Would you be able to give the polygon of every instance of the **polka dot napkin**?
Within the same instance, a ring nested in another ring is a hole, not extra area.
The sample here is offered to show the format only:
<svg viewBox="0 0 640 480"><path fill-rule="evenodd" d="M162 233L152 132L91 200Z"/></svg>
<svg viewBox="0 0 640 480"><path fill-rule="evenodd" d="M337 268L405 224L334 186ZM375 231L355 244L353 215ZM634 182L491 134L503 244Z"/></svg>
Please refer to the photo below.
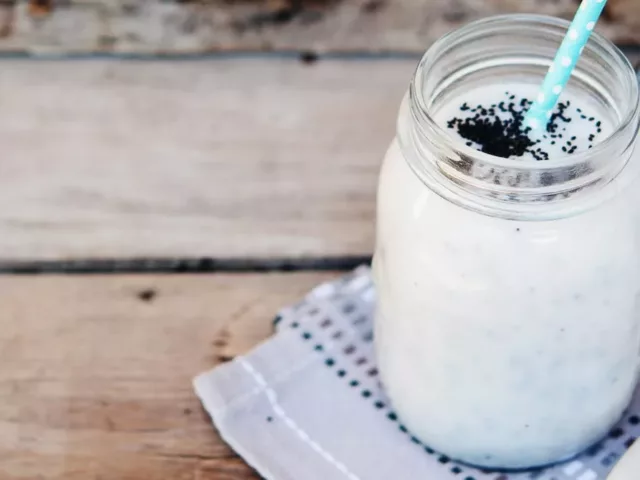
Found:
<svg viewBox="0 0 640 480"><path fill-rule="evenodd" d="M603 480L619 458L640 434L640 394L627 414L602 442L572 461L548 469L507 474L480 470L459 464L422 443L409 432L390 405L379 383L373 348L372 316L375 294L368 268L362 267L350 275L317 287L298 304L284 309L276 319L276 335L249 354L201 375L194 380L195 390L224 440L267 480Z"/></svg>

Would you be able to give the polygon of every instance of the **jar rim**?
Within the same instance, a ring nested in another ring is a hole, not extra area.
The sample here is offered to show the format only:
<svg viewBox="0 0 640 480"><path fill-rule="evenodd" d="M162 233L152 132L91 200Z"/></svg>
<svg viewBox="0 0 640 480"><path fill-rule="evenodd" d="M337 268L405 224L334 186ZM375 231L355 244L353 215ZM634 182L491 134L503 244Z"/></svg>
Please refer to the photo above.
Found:
<svg viewBox="0 0 640 480"><path fill-rule="evenodd" d="M517 159L500 157L480 151L461 142L455 146L455 152L470 158L500 168L525 167L533 171L554 168L568 167L586 162L603 154L624 135L625 130L634 122L640 111L638 80L635 70L623 52L601 34L593 32L590 40L584 49L593 51L597 48L605 50L627 77L631 87L632 98L627 102L620 121L610 135L587 151L553 157L549 160L539 161L532 159ZM441 37L428 49L421 59L409 87L410 97L417 105L417 109L412 109L412 114L419 116L419 121L427 126L432 134L436 134L443 141L450 142L455 139L432 117L421 86L423 72L428 72L446 46L476 29L493 25L498 26L502 24L531 26L563 28L567 30L571 23L567 20L551 16L531 14L508 14L489 17L472 22Z"/></svg>

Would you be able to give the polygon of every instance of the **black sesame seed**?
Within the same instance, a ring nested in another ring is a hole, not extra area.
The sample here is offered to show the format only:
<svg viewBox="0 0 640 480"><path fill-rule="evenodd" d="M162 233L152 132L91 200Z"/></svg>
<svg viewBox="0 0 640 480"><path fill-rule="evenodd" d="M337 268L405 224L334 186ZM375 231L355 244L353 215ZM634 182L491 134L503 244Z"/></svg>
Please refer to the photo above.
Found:
<svg viewBox="0 0 640 480"><path fill-rule="evenodd" d="M505 93L505 100L488 105L479 104L472 108L465 102L460 107L460 111L470 111L466 116L452 118L446 122L447 127L456 131L465 141L466 146L476 148L482 152L505 158L521 157L527 155L539 161L548 160L551 154L544 148L546 144L557 145L556 139L563 139L563 132L567 132L567 125L574 120L570 111L571 101L559 102L550 117L545 129L546 134L536 137L535 141L527 136L533 129L524 126L525 114L533 102L527 98L523 98L511 93ZM501 186L506 180L511 183L512 179L506 179L501 172L489 172L483 178ZM573 135L561 148L564 153L572 154L578 151L577 136ZM581 109L573 110L575 118L588 118ZM601 122L597 121L596 128L600 129ZM589 117L589 121L595 121L595 117ZM590 137L590 143L596 137Z"/></svg>
<svg viewBox="0 0 640 480"><path fill-rule="evenodd" d="M517 109L515 101L508 102L502 101L487 108L479 105L471 111L476 115L469 118L454 118L447 122L447 127L456 129L460 136L467 140L466 145L471 146L476 143L480 151L505 158L516 156L522 156L525 152L530 151L531 147L539 142L530 140L523 129L524 109L529 100L520 99L521 110ZM510 118L504 119L496 114L496 108L501 112L511 114ZM510 95L508 100L516 100L516 95ZM542 158L544 156L538 152L538 157ZM462 104L461 111L466 106Z"/></svg>

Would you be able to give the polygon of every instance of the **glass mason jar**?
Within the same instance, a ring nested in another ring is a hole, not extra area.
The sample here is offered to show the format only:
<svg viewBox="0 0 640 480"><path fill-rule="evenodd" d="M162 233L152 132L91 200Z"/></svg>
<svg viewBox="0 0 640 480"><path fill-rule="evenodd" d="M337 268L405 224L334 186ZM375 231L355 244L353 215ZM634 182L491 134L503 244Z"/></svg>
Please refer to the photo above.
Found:
<svg viewBox="0 0 640 480"><path fill-rule="evenodd" d="M379 179L377 239L373 270L378 291L375 333L381 378L392 403L404 425L428 445L460 461L479 466L513 469L544 465L569 458L601 439L620 417L630 400L636 384L640 343L640 217L639 152L634 149L639 122L637 81L632 67L620 51L600 35L593 34L567 88L589 98L613 124L613 133L588 151L542 161L499 158L468 147L433 119L439 108L478 85L517 82L540 84L568 27L567 21L541 16L501 16L473 23L439 40L422 58L400 110L396 135L386 155Z"/></svg>

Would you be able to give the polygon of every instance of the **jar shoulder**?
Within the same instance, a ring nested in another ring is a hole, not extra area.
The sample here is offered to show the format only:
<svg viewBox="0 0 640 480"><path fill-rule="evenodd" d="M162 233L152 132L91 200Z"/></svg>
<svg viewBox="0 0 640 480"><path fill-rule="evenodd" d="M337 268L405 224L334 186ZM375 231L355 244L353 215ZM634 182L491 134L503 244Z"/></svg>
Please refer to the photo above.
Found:
<svg viewBox="0 0 640 480"><path fill-rule="evenodd" d="M593 209L570 217L544 221L521 221L483 215L452 203L433 192L418 179L402 156L395 140L387 152L380 176L378 194L377 250L385 249L385 256L390 263L421 265L424 270L438 264L440 269L471 271L482 277L499 275L516 281L521 276L546 276L544 272L555 272L556 276L568 281L590 275L613 276L622 272L635 278L640 276L640 219L636 189L628 189L626 193Z"/></svg>

